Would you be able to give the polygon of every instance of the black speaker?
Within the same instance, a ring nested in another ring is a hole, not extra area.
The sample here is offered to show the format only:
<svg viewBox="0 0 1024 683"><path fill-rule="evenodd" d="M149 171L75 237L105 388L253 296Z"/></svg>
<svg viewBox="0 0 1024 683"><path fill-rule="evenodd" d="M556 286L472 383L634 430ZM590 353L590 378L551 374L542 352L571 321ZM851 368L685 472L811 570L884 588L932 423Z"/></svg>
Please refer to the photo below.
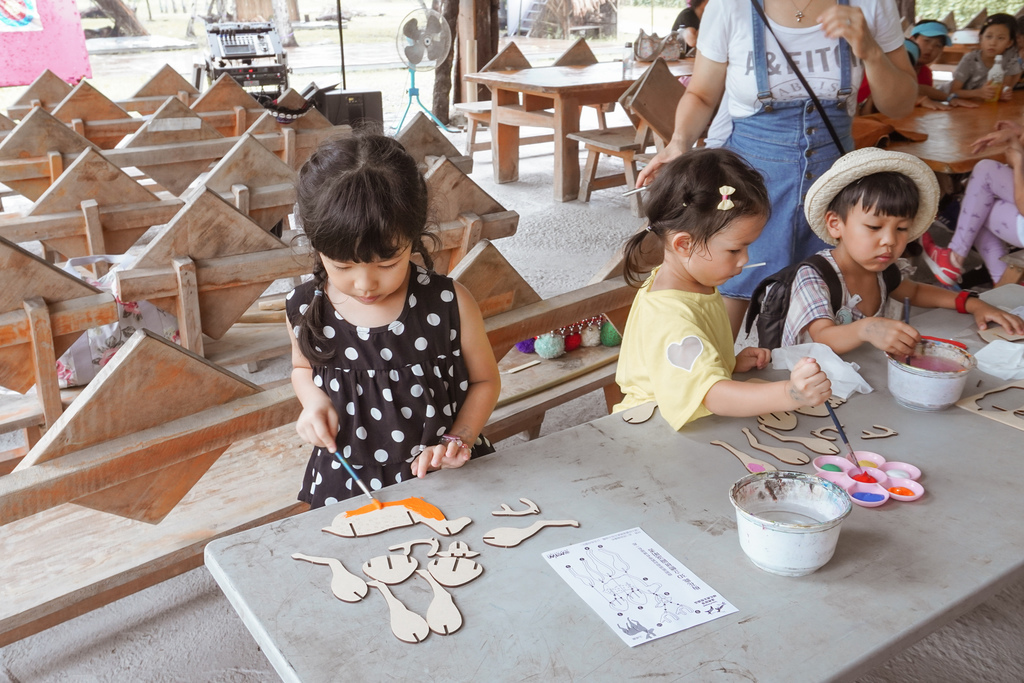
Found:
<svg viewBox="0 0 1024 683"><path fill-rule="evenodd" d="M354 127L360 127L368 124L374 125L379 129L383 129L382 95L380 91L371 91L361 92L326 89L317 91L313 96L314 106L334 125L348 124Z"/></svg>

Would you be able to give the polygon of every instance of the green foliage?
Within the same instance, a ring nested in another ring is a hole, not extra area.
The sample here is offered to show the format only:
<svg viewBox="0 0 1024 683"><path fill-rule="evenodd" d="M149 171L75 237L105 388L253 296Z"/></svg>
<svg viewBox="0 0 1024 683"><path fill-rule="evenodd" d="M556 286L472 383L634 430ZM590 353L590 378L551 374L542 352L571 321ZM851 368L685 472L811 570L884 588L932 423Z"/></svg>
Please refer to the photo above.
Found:
<svg viewBox="0 0 1024 683"><path fill-rule="evenodd" d="M1021 8L1024 0L997 0L993 1L979 0L917 0L916 5L917 17L941 19L950 11L954 12L958 25L965 23L975 16L980 11L987 8L989 15L1004 12L1013 15Z"/></svg>

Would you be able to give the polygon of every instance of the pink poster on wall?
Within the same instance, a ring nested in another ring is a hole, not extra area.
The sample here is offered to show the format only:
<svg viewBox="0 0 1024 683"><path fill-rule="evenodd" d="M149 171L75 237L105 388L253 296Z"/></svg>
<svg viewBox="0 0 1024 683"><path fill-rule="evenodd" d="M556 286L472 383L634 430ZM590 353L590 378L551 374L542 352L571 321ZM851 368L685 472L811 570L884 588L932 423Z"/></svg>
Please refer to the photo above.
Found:
<svg viewBox="0 0 1024 683"><path fill-rule="evenodd" d="M74 0L0 0L0 87L31 84L45 69L49 69L66 82L73 84L92 75L79 14Z"/></svg>

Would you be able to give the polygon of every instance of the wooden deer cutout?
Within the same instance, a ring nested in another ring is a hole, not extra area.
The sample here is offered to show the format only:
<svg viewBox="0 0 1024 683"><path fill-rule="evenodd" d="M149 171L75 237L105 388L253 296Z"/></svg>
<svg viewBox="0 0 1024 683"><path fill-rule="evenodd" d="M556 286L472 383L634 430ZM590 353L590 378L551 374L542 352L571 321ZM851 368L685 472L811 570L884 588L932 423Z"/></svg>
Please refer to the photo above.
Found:
<svg viewBox="0 0 1024 683"><path fill-rule="evenodd" d="M725 449L734 455L744 466L750 473L756 473L770 471L777 471L776 467L770 463L750 456L732 446L726 442L718 440L714 440L709 444L719 446Z"/></svg>
<svg viewBox="0 0 1024 683"><path fill-rule="evenodd" d="M499 511L492 511L492 516L522 516L539 514L540 510L536 503L526 498L520 498L519 501L523 504L527 506L527 509L516 511L506 504L502 503Z"/></svg>
<svg viewBox="0 0 1024 683"><path fill-rule="evenodd" d="M427 570L418 569L416 573L430 585L434 594L426 615L426 620L431 630L440 635L449 635L461 628L463 621L462 615L455 604L453 598Z"/></svg>
<svg viewBox="0 0 1024 683"><path fill-rule="evenodd" d="M364 580L348 571L340 560L334 558L311 556L299 553L293 553L291 558L311 563L329 566L332 571L332 580L331 585L332 593L340 600L347 602L357 602L367 595L368 588Z"/></svg>
<svg viewBox="0 0 1024 683"><path fill-rule="evenodd" d="M811 437L799 437L781 434L763 425L758 425L761 431L774 437L780 441L798 443L816 453L823 455L834 455L840 452L839 447L828 441Z"/></svg>
<svg viewBox="0 0 1024 683"><path fill-rule="evenodd" d="M389 609L391 630L398 639L408 643L419 643L429 635L430 629L427 621L407 608L390 590L387 585L377 581L368 581L368 585L378 589L386 601Z"/></svg>
<svg viewBox="0 0 1024 683"><path fill-rule="evenodd" d="M743 432L747 439L751 447L769 454L783 462L788 464L801 465L809 463L811 458L804 453L789 448L769 446L759 443L753 433L747 428L743 428Z"/></svg>
<svg viewBox="0 0 1024 683"><path fill-rule="evenodd" d="M546 527L558 527L562 526L579 527L579 522L575 520L538 520L528 527L524 528L502 527L491 530L483 535L484 542L490 545L507 548L514 547L535 535L542 529Z"/></svg>
<svg viewBox="0 0 1024 683"><path fill-rule="evenodd" d="M398 501L385 502L380 510L371 504L355 510L341 513L334 518L330 526L324 527L322 531L343 537L359 537L372 535L393 529L421 523L427 526L440 535L451 536L462 530L473 521L467 517L448 520L438 508L418 498L409 498Z"/></svg>

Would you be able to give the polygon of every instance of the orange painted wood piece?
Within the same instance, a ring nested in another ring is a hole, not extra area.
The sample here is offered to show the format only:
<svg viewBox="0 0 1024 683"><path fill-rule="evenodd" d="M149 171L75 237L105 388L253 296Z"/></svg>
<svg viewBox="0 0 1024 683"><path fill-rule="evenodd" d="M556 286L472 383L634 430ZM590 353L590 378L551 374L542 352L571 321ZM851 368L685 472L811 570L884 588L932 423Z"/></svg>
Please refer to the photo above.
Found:
<svg viewBox="0 0 1024 683"><path fill-rule="evenodd" d="M995 124L1001 120L1020 121L1024 115L1024 92L1014 91L1009 102L985 103L976 108L954 108L947 111L926 110L919 107L908 117L896 120L881 118L899 130L903 129L927 134L929 139L919 142L912 142L891 140L888 149L913 154L922 160L933 170L940 173L966 173L971 171L976 163L984 158L1005 161L1004 150L1001 146L990 147L977 154L971 151L972 142L995 130Z"/></svg>
<svg viewBox="0 0 1024 683"><path fill-rule="evenodd" d="M437 508L419 498L410 498L401 501L387 502L379 509L372 504L348 512L344 512L335 517L330 526L323 528L323 531L342 537L357 537L377 534L391 529L422 523L441 535L449 536L459 532L472 522L471 518L463 517L448 521Z"/></svg>
<svg viewBox="0 0 1024 683"><path fill-rule="evenodd" d="M529 125L522 115L524 107L520 106L520 96L542 96L549 99L553 112L551 125L554 129L554 196L557 201L568 201L578 197L580 171L578 159L578 142L565 137L579 130L580 107L586 105L614 103L640 74L631 72L624 75L620 62L602 62L585 66L554 66L502 71L480 72L464 76L464 80L488 86L492 92L491 126L495 181L501 183L518 180L519 125ZM681 60L670 65L671 72L678 76L692 74L692 60Z"/></svg>

